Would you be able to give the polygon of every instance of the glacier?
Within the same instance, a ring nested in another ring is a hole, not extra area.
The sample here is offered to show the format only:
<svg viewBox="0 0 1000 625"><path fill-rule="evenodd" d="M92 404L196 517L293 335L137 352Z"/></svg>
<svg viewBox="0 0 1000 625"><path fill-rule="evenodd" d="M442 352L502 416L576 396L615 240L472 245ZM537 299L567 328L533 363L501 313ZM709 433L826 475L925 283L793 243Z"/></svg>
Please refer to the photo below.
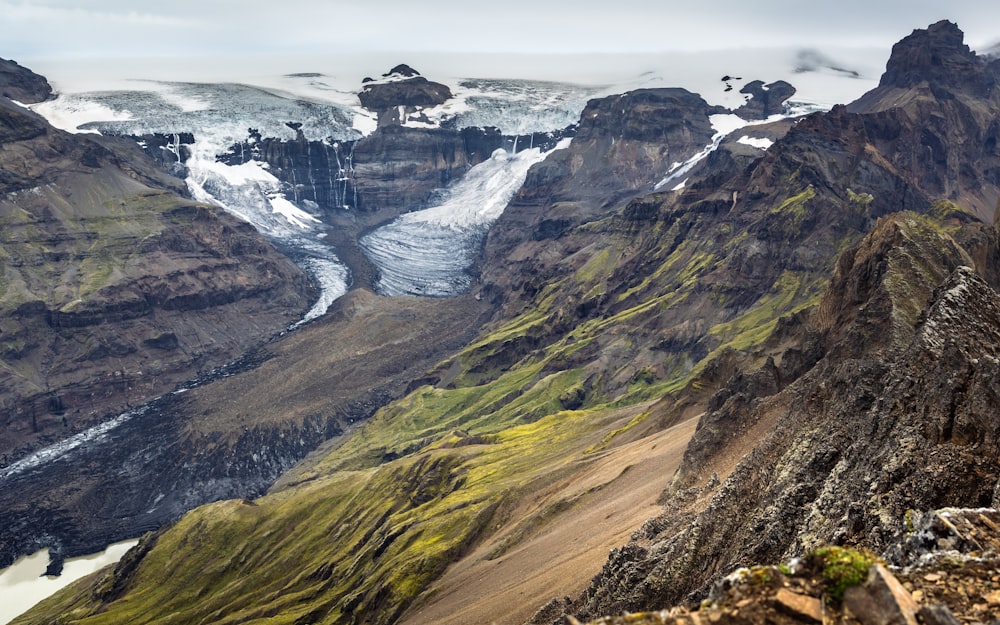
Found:
<svg viewBox="0 0 1000 625"><path fill-rule="evenodd" d="M187 185L194 199L215 204L254 225L308 272L321 289L316 303L293 328L319 316L351 286L352 276L327 238L331 228L322 207L298 197L291 185L281 182L259 161L228 165L218 158L246 141L251 128L264 137L290 141L299 136L331 146L358 140L376 130L375 114L362 108L357 96L364 68L387 66L386 60L374 57L331 72L281 71L282 63L315 64L315 59L272 59L262 67L229 66L212 62L140 67L123 60L118 70L103 64L100 69L63 66L49 70L59 97L31 107L58 127L74 132L98 132L111 135L194 134L191 156L182 162L180 144L169 148L187 172ZM788 115L799 115L850 100L873 87L879 69L868 60L882 57L882 50L838 50L827 55L847 59L840 65L860 69L851 75L819 69L802 73L796 50L759 50L608 57L472 58L415 57L411 63L451 86L455 97L440 106L421 110L417 119L403 119L403 125L424 128L496 127L509 138L561 130L577 122L589 99L640 88L679 85L701 94L708 102L734 109L743 103L744 95L726 90L718 77L726 74L787 79L800 89ZM444 198L433 207L413 206L414 211L369 232L359 244L379 273L378 289L385 295L451 296L469 288L472 279L468 271L491 224L523 181L526 170L546 153L513 140L505 144L506 151L469 170L464 177L436 195ZM710 145L664 174L656 188L683 188L685 175L743 120L720 130ZM115 72L145 75L141 80L114 78ZM482 67L485 77L473 78L472 65Z"/></svg>
<svg viewBox="0 0 1000 625"><path fill-rule="evenodd" d="M474 167L458 182L447 190L444 200L436 206L405 214L390 223L362 237L359 244L380 273L378 291L385 295L411 295L441 297L455 295L469 289L472 278L468 271L490 226L500 215L515 192L522 186L531 166L541 161L552 151L567 147L571 139L563 139L553 149L545 152L536 147L512 153L500 148L486 161Z"/></svg>

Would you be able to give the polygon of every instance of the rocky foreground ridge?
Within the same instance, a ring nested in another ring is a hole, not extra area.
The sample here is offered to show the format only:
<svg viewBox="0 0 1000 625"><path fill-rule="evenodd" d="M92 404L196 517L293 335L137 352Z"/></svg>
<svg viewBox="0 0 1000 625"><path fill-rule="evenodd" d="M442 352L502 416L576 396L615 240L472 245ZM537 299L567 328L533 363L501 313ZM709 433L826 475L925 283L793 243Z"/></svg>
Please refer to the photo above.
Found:
<svg viewBox="0 0 1000 625"><path fill-rule="evenodd" d="M897 624L952 625L960 623L994 623L1000 604L1000 560L998 550L1000 535L1000 513L994 508L934 510L910 519L903 550L905 565L889 567L870 553L836 547L822 547L781 565L742 568L717 581L698 610L681 607L649 613L638 613L597 619L588 625L697 625L716 623L723 625L800 625L825 623L869 625ZM567 620L574 625L580 622L571 616Z"/></svg>
<svg viewBox="0 0 1000 625"><path fill-rule="evenodd" d="M486 242L478 300L495 308L476 338L413 379L404 397L385 406L336 448L324 448L283 476L265 497L200 506L169 528L148 535L119 567L85 580L38 607L18 622L414 623L544 622L699 605L719 578L739 567L786 561L827 543L872 550L891 564L904 565L910 520L941 506L992 506L1000 472L996 442L1000 235L983 213L998 204L997 152L987 141L997 124L997 93L967 87L992 80L997 65L972 54L971 73L937 72L924 56L894 56L889 65L921 79L888 105L895 80L853 105L767 129L778 140L766 151L725 140L681 192L649 193L681 144L701 149L708 141L710 108L693 95L673 90L638 92L588 106L591 120L568 150L536 167ZM563 566L582 532L599 535L613 525L633 537L601 566ZM626 512L661 511L637 530L604 505L612 494L651 479L662 506ZM897 51L934 47L933 59L969 59L956 26L944 22L914 33ZM666 443L686 448L679 470L645 476L643 460ZM540 557L531 553L561 531L574 537ZM808 584L780 570L792 593L809 599ZM608 101L624 105L635 115L600 115ZM947 603L911 580L932 604ZM596 173L615 185L588 186Z"/></svg>

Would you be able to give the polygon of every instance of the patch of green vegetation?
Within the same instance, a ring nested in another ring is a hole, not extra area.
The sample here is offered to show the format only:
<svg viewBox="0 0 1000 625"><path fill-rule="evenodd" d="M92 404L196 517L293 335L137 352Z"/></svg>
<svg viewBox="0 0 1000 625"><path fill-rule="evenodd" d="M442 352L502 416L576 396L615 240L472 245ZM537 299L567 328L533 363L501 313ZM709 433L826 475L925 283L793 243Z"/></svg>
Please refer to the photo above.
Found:
<svg viewBox="0 0 1000 625"><path fill-rule="evenodd" d="M338 471L263 498L252 504L233 501L217 503L194 510L161 536L128 583L131 590L126 599L100 603L86 584L81 584L37 607L35 614L61 614L83 625L202 622L291 624L303 621L338 624L359 622L388 624L490 528L494 527L505 504L518 492L557 480L583 457L585 434L600 427L601 417L590 412L557 411L529 423L506 427L481 443L459 447L427 449L369 469ZM377 420L367 428L370 439L379 429L385 438L394 438ZM346 449L333 455L356 453ZM521 534L530 534L530 523Z"/></svg>
<svg viewBox="0 0 1000 625"><path fill-rule="evenodd" d="M932 218L940 230L949 234L953 234L961 228L962 224L977 219L972 212L956 203L948 200L939 200L933 204L928 212L928 216Z"/></svg>
<svg viewBox="0 0 1000 625"><path fill-rule="evenodd" d="M894 222L908 242L906 246L896 246L888 256L888 268L884 278L886 287L892 298L892 315L896 322L911 327L916 323L930 293L946 276L940 273L929 259L960 255L957 245L947 232L931 218L913 213L902 213Z"/></svg>
<svg viewBox="0 0 1000 625"><path fill-rule="evenodd" d="M874 200L874 196L868 192L856 193L850 188L846 188L846 192L850 203L860 212L866 212Z"/></svg>
<svg viewBox="0 0 1000 625"><path fill-rule="evenodd" d="M808 308L819 301L819 297L827 281L821 277L806 281L801 273L785 270L772 287L771 291L763 296L750 310L729 322L717 324L708 333L718 339L719 345L712 353L716 354L727 348L744 351L763 343L772 332L780 317Z"/></svg>
<svg viewBox="0 0 1000 625"><path fill-rule="evenodd" d="M790 221L790 231L797 233L800 226L808 215L807 205L808 201L815 197L816 193L812 185L808 185L804 190L797 194L786 199L779 205L770 209L769 213L784 216Z"/></svg>
<svg viewBox="0 0 1000 625"><path fill-rule="evenodd" d="M823 564L822 577L826 586L826 592L829 597L838 602L842 600L845 591L849 588L863 583L866 579L870 568L878 562L878 558L870 553L865 551L835 546L818 548L806 557L816 558Z"/></svg>

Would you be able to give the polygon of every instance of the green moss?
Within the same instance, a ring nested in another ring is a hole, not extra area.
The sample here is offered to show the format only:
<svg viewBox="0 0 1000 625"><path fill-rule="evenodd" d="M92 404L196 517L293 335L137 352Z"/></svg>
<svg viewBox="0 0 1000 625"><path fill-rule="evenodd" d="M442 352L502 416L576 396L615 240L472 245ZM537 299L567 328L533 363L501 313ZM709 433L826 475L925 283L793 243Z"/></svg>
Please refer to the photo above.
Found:
<svg viewBox="0 0 1000 625"><path fill-rule="evenodd" d="M862 212L867 211L874 199L874 197L869 193L864 192L860 193L855 193L851 188L847 188L846 191L849 201L857 210Z"/></svg>
<svg viewBox="0 0 1000 625"><path fill-rule="evenodd" d="M957 232L963 224L977 219L971 211L949 200L939 200L932 205L927 215L937 223L933 224L941 231L950 234Z"/></svg>
<svg viewBox="0 0 1000 625"><path fill-rule="evenodd" d="M781 215L789 220L789 228L787 229L789 233L798 234L798 230L801 225L808 215L807 202L815 197L816 193L811 184L808 187L799 193L786 199L779 205L770 209L769 213L775 215Z"/></svg>
<svg viewBox="0 0 1000 625"><path fill-rule="evenodd" d="M718 353L729 348L744 351L763 343L772 332L779 318L811 306L818 302L820 294L827 281L821 277L807 280L801 273L785 270L772 287L771 291L760 298L756 304L745 313L729 322L718 324L711 329L709 334L718 339L719 345L712 353Z"/></svg>
<svg viewBox="0 0 1000 625"><path fill-rule="evenodd" d="M868 552L835 546L821 547L813 552L807 557L816 558L822 563L822 575L828 596L837 601L841 601L846 590L851 587L863 583L866 579L870 568L878 562L877 558Z"/></svg>

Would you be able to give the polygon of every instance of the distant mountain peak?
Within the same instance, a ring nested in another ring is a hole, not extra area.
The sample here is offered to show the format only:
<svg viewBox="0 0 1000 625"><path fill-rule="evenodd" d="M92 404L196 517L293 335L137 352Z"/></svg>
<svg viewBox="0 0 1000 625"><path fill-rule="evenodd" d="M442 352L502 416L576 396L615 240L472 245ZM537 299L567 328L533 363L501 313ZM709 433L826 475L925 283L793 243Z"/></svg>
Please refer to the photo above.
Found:
<svg viewBox="0 0 1000 625"><path fill-rule="evenodd" d="M884 73L880 81L880 87L910 88L926 81L933 85L968 90L978 93L989 92L997 78L984 71L986 61L978 56L964 42L964 33L956 24L943 19L925 29L916 29L909 35L894 45Z"/></svg>

